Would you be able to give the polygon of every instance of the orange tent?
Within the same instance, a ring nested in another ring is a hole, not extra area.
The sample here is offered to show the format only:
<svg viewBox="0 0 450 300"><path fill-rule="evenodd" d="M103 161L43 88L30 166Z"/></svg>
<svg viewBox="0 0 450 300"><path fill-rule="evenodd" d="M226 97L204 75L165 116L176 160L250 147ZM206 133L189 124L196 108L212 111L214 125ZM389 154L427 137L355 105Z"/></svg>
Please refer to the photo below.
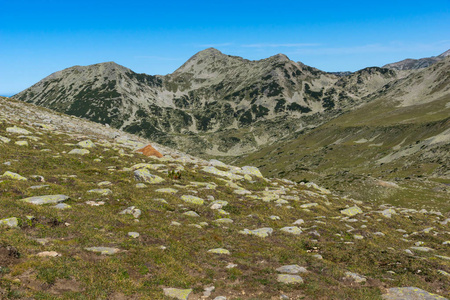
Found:
<svg viewBox="0 0 450 300"><path fill-rule="evenodd" d="M136 152L141 152L143 155L148 156L155 156L159 158L161 158L164 156L153 147L150 144L141 149L136 150Z"/></svg>

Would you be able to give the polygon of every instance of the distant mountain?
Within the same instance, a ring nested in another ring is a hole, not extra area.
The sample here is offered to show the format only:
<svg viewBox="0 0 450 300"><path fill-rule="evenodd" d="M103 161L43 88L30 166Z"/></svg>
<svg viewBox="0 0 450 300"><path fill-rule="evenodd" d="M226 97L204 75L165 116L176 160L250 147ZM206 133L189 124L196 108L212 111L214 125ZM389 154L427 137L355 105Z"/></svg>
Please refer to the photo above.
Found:
<svg viewBox="0 0 450 300"><path fill-rule="evenodd" d="M291 60L282 53L262 60L252 61L239 57L226 55L212 47L196 54L173 73L165 76L154 76L135 73L129 69L111 62L82 67L76 66L55 73L13 97L17 99L102 123L150 138L158 142L198 154L221 155L237 155L254 151L287 137L307 127L314 127L364 102L362 98L374 92L382 86L400 76L395 71L379 68L368 68L344 77L336 76Z"/></svg>
<svg viewBox="0 0 450 300"><path fill-rule="evenodd" d="M450 56L450 49L445 52L435 57L431 57L418 59L407 59L397 62L388 64L382 67L386 68L398 70L411 70L425 68L430 66L433 64L442 60L448 56Z"/></svg>

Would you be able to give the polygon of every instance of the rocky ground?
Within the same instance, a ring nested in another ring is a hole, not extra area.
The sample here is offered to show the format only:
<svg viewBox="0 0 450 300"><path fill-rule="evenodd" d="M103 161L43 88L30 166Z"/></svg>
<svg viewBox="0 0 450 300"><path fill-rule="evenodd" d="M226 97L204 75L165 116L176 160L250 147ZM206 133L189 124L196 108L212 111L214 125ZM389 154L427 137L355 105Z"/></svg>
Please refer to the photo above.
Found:
<svg viewBox="0 0 450 300"><path fill-rule="evenodd" d="M5 98L0 98L0 223L0 297L7 299L314 299L443 299L450 296L450 213L436 210L373 204L340 197L312 183L301 184L274 178L265 178L255 167L234 167L215 160L207 161L152 143L164 156L160 158L147 157L134 151L150 142L92 122L53 113L41 108Z"/></svg>

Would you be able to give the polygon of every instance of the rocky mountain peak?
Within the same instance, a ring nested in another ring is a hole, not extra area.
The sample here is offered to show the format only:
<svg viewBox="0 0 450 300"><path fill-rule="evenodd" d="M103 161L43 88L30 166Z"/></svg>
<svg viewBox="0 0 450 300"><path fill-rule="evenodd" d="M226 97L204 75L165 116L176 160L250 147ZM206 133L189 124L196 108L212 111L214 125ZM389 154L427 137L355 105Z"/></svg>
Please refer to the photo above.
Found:
<svg viewBox="0 0 450 300"><path fill-rule="evenodd" d="M446 51L438 56L439 57L444 58L450 56L450 49Z"/></svg>
<svg viewBox="0 0 450 300"><path fill-rule="evenodd" d="M284 54L280 53L278 54L277 54L268 58L267 60L270 60L282 62L287 62L292 61Z"/></svg>
<svg viewBox="0 0 450 300"><path fill-rule="evenodd" d="M64 70L56 72L45 78L44 80L48 80L62 78L69 78L74 77L75 81L83 80L81 81L91 80L95 77L100 75L109 79L115 79L119 73L125 73L132 72L131 70L114 62L105 62L103 63L94 64L86 66L79 66L79 65L64 69Z"/></svg>
<svg viewBox="0 0 450 300"><path fill-rule="evenodd" d="M197 53L196 55L203 56L226 56L226 55L222 53L222 52L215 48L211 47Z"/></svg>

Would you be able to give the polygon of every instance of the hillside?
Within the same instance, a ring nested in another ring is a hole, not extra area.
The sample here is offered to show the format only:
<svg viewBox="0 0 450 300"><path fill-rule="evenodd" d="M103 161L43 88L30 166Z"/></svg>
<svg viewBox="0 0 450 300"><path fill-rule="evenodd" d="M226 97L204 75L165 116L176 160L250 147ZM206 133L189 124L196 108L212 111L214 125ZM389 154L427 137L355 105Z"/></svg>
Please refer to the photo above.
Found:
<svg viewBox="0 0 450 300"><path fill-rule="evenodd" d="M381 68L368 68L347 76L341 77L292 61L282 53L256 62L224 54L211 47L196 54L172 74L165 76L153 76L137 73L111 62L82 67L78 66L54 73L13 98L104 124L152 139L160 143L202 156L236 156L246 153L250 153L277 142L282 138L291 138L295 132L317 126L365 102L364 98L391 81L405 77L405 73Z"/></svg>
<svg viewBox="0 0 450 300"><path fill-rule="evenodd" d="M313 180L345 195L351 196L357 199L393 203L410 203L419 207L425 203L438 206L449 212L448 200L450 195L450 154L450 59L447 58L429 67L413 73L402 79L389 83L375 93L369 96L368 103L340 116L321 126L301 135L297 139L278 144L241 158L236 163L251 163L261 168L262 172L269 176L281 176L295 181L306 180ZM389 189L380 184L380 180L393 181L402 189Z"/></svg>
<svg viewBox="0 0 450 300"><path fill-rule="evenodd" d="M312 183L302 184L283 179L265 178L253 167L235 167L213 160L207 161L152 143L164 156L160 158L145 156L134 151L150 141L102 125L52 112L43 108L6 98L0 98L0 145L2 153L0 164L0 224L0 298L7 299L279 299L412 299L419 297L430 299L444 299L450 295L449 213L425 205L422 209L359 201L341 197ZM180 177L174 176L173 171L179 171Z"/></svg>

